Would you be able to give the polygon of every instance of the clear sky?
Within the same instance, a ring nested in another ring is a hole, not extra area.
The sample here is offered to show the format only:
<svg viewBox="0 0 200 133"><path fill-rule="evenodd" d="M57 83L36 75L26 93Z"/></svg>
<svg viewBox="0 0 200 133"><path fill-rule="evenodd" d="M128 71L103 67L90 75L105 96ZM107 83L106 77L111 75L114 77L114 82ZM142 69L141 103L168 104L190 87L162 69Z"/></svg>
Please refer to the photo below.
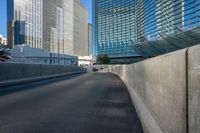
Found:
<svg viewBox="0 0 200 133"><path fill-rule="evenodd" d="M4 37L8 36L5 34L7 34L7 30L6 26L7 28L6 21L6 1L8 0L0 0L0 34L3 34ZM81 2L88 10L88 22L91 23L92 23L92 0L81 0Z"/></svg>

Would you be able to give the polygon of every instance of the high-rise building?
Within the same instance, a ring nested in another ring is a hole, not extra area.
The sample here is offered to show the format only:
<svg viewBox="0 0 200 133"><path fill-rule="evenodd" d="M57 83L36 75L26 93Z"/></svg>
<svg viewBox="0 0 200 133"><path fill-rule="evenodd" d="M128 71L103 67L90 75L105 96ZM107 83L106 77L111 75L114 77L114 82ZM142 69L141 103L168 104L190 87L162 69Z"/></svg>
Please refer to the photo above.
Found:
<svg viewBox="0 0 200 133"><path fill-rule="evenodd" d="M93 22L94 38L95 50L96 54L107 54L110 56L126 56L131 54L134 55L132 45L147 41L153 41L162 39L170 35L175 35L186 31L195 27L200 26L200 1L198 0L143 0L95 0L93 2Z"/></svg>
<svg viewBox="0 0 200 133"><path fill-rule="evenodd" d="M47 51L55 53L64 53L64 14L63 1L61 0L43 0L44 4L43 5L43 40L44 50Z"/></svg>
<svg viewBox="0 0 200 133"><path fill-rule="evenodd" d="M67 54L74 55L75 51L74 50L75 44L74 39L75 41L76 35L74 38L75 33L75 29L74 28L75 22L74 20L75 16L74 12L75 8L74 6L75 0L43 0L45 4L43 6L43 15L44 13L43 22L44 26L43 27L43 34L44 38L43 39L44 48L47 52L48 51L56 53L62 53ZM82 16L86 18L83 19L87 19L87 16ZM82 20L78 20L78 21L83 22ZM88 31L83 31L86 32Z"/></svg>
<svg viewBox="0 0 200 133"><path fill-rule="evenodd" d="M74 55L74 5L73 7L74 3L74 0L64 0L63 5L64 3L64 42L65 44L64 53L67 53L71 55Z"/></svg>
<svg viewBox="0 0 200 133"><path fill-rule="evenodd" d="M186 31L189 29L196 27L200 25L200 15L199 17L200 11L199 12L200 6L200 1L198 0L188 1L190 0L136 0L137 6L136 4L137 22L138 33L137 34L138 38L137 42L142 42L144 38L148 38L150 40L156 40L161 39L166 36L171 35L177 34L177 33Z"/></svg>
<svg viewBox="0 0 200 133"><path fill-rule="evenodd" d="M7 3L7 19L8 27L7 29L8 45L11 49L12 47L13 49L14 45L23 44L25 43L35 48L43 48L42 41L42 7L43 3L42 0L8 0Z"/></svg>
<svg viewBox="0 0 200 133"><path fill-rule="evenodd" d="M95 52L97 54L106 54L110 56L129 56L135 54L135 53L131 46L132 42L137 40L136 32L137 33L136 27L135 0L93 0L93 16L94 36L95 34L94 38L95 44L94 42Z"/></svg>
<svg viewBox="0 0 200 133"><path fill-rule="evenodd" d="M64 54L80 56L84 56L88 55L88 14L86 9L82 5L79 0L9 0L7 2L8 32L8 39L9 47L12 48L16 45L21 44L28 44L30 47L43 49L43 50L48 52Z"/></svg>
<svg viewBox="0 0 200 133"><path fill-rule="evenodd" d="M141 42L145 40L143 39L146 38L153 40L160 39L162 35L163 36L166 35L173 34L177 33L179 31L178 28L183 28L183 18L184 20L183 11L183 0L175 0L177 1L171 0L137 0L137 3L142 3L138 6L137 4L136 9L138 14L137 15L138 20L137 21L137 25L141 25L142 23L142 27L138 26L138 35L137 33L138 38L137 42Z"/></svg>
<svg viewBox="0 0 200 133"><path fill-rule="evenodd" d="M88 24L88 54L90 57L93 53L92 40L93 40L92 37L92 24Z"/></svg>
<svg viewBox="0 0 200 133"><path fill-rule="evenodd" d="M74 54L78 56L84 56L88 55L88 13L86 9L80 2L80 0L74 0L74 38L73 36L74 42Z"/></svg>
<svg viewBox="0 0 200 133"><path fill-rule="evenodd" d="M87 11L82 5L79 0L43 0L45 4L43 6L43 35L43 39L44 49L51 52L58 53L63 53L72 55L81 56L87 55L87 26L88 16Z"/></svg>
<svg viewBox="0 0 200 133"><path fill-rule="evenodd" d="M184 30L186 30L196 27L200 26L200 0L181 0L184 1L182 5L183 7L183 13L182 13L184 16L184 20L183 22L184 26Z"/></svg>

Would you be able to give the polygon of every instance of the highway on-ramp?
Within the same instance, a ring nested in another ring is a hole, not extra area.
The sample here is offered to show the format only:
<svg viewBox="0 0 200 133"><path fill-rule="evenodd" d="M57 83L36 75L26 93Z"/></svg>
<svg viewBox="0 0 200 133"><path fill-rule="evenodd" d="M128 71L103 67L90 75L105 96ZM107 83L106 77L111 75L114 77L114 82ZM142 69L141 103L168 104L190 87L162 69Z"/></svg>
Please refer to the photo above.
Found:
<svg viewBox="0 0 200 133"><path fill-rule="evenodd" d="M6 87L0 89L0 133L143 133L142 128L136 112L129 95L126 87L119 77L110 73L91 73L89 74L78 75L47 80L29 83L21 85Z"/></svg>

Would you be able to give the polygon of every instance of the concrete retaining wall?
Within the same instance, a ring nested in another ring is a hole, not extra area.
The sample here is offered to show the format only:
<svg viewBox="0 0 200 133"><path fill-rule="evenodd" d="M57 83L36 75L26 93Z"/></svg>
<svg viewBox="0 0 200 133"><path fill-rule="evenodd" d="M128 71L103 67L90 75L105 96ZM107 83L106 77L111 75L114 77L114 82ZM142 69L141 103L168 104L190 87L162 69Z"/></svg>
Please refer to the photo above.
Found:
<svg viewBox="0 0 200 133"><path fill-rule="evenodd" d="M200 133L200 46L197 46L190 48L188 52L188 112L189 122L188 120L189 126L189 133Z"/></svg>
<svg viewBox="0 0 200 133"><path fill-rule="evenodd" d="M58 65L47 65L29 64L9 64L1 63L0 66L0 81L9 80L17 79L28 78L34 77L45 76L59 74L69 73L76 72L83 72L84 70L83 68L79 67L66 66Z"/></svg>
<svg viewBox="0 0 200 133"><path fill-rule="evenodd" d="M196 46L189 49L185 49L180 51L171 53L134 64L130 65L116 66L109 66L109 68L104 70L104 72L112 72L117 74L123 79L127 86L131 95L134 104L140 117L145 133L199 133L200 131L200 46Z"/></svg>

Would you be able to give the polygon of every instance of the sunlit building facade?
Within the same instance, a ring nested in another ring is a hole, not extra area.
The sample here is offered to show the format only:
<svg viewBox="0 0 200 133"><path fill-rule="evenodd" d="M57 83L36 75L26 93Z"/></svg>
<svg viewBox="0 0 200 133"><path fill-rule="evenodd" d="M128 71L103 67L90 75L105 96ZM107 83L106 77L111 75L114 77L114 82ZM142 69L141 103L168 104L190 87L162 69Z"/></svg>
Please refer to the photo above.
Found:
<svg viewBox="0 0 200 133"><path fill-rule="evenodd" d="M35 48L39 48L47 52L80 56L84 56L88 55L88 13L85 7L81 4L80 0L7 0L7 18L8 22L7 23L8 27L7 29L8 45L11 49L16 45L27 44L31 47Z"/></svg>
<svg viewBox="0 0 200 133"><path fill-rule="evenodd" d="M73 27L74 32L73 36L74 44L74 54L78 56L87 56L88 54L88 13L85 7L81 4L80 0L74 0L74 7L73 12L74 16L73 23L74 24Z"/></svg>
<svg viewBox="0 0 200 133"><path fill-rule="evenodd" d="M88 29L87 31L88 18L88 14L87 11L82 5L79 0L43 0L45 4L43 6L43 37L44 50L49 51L55 53L60 53L73 55L80 56L85 56L88 54L87 51L88 47L87 42Z"/></svg>
<svg viewBox="0 0 200 133"><path fill-rule="evenodd" d="M74 8L73 3L74 5L74 0L63 0L64 10L64 45L65 43L64 48L64 53L71 54L69 55L74 55L74 27L73 29L74 25Z"/></svg>
<svg viewBox="0 0 200 133"><path fill-rule="evenodd" d="M44 3L43 8L43 16L44 14L43 21L43 40L44 50L47 51L55 53L64 53L64 16L64 11L63 4L62 0L43 0Z"/></svg>
<svg viewBox="0 0 200 133"><path fill-rule="evenodd" d="M7 27L8 46L13 49L14 45L23 44L27 44L32 47L37 48L43 48L42 41L42 19L43 15L42 12L43 2L42 0L8 0L7 3L7 23L8 29Z"/></svg>

